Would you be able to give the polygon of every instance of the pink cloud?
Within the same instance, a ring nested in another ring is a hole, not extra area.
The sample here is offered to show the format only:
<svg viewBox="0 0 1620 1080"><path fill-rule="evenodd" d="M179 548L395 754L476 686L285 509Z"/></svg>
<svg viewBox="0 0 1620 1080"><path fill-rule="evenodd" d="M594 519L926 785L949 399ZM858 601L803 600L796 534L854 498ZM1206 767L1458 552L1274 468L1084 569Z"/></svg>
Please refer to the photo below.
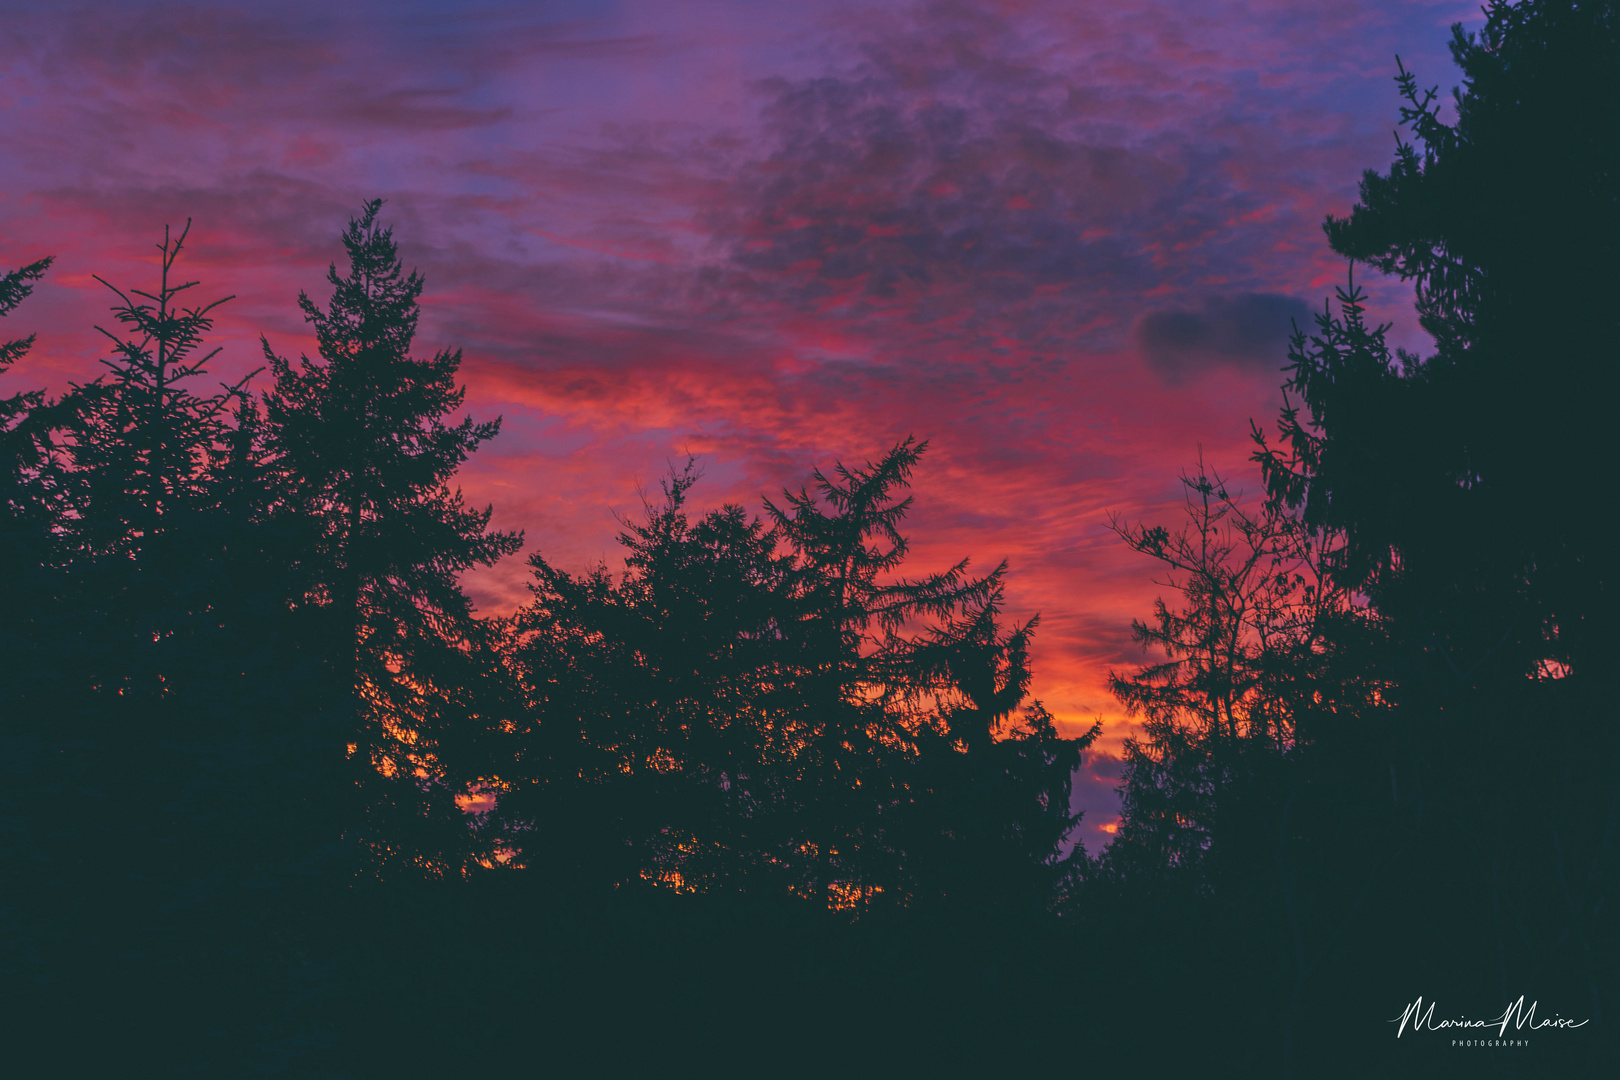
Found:
<svg viewBox="0 0 1620 1080"><path fill-rule="evenodd" d="M59 385L94 373L106 303L92 271L120 283L145 281L162 224L197 219L187 270L209 295L238 294L220 313L221 378L256 367L260 331L284 354L312 347L292 302L301 288L318 297L345 216L381 194L407 260L428 276L421 347L462 346L471 412L507 416L506 433L465 470L467 495L565 566L614 559L614 517L688 451L703 456L699 503L758 502L835 459L869 458L909 433L930 439L912 524L919 564L1011 559L1010 615L1041 613L1034 688L1071 732L1100 716L1113 754L1129 725L1104 688L1106 670L1138 662L1125 630L1152 602L1151 571L1105 532L1108 512L1165 520L1180 502L1175 476L1196 455L1242 475L1248 418L1269 419L1277 403L1276 330L1233 317L1316 306L1344 271L1319 238L1322 214L1348 208L1359 172L1388 158L1395 51L1432 83L1450 79L1438 26L1473 9L1448 2L1325 6L1300 0L1081 2L1011 5L626 5L547 16L528 5L92 5L18 15L0 38L0 100L8 110L0 217L8 265L55 252L53 277L10 321L41 342L13 382ZM468 580L486 610L522 600L523 564L514 560ZM1106 765L1079 778L1096 848L1111 805ZM1178 311L1208 331L1177 355L1141 327L1174 328ZM1378 287L1374 312L1404 319L1402 290ZM1396 340L1422 346L1408 318Z"/></svg>

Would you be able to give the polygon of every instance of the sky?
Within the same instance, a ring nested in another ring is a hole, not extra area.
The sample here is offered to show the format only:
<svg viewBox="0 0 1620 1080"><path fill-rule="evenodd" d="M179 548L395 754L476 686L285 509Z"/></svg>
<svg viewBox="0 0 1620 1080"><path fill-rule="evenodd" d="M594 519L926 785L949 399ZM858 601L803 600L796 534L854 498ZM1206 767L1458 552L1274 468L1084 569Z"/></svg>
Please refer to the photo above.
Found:
<svg viewBox="0 0 1620 1080"><path fill-rule="evenodd" d="M1105 731L1075 785L1087 847L1097 850L1117 816L1118 751L1132 727L1105 680L1147 660L1129 633L1163 591L1152 563L1124 549L1109 521L1176 523L1182 473L1201 460L1253 495L1248 422L1275 423L1290 320L1306 321L1347 277L1320 232L1324 215L1349 212L1362 170L1388 166L1398 117L1395 57L1446 92L1459 77L1444 48L1451 23L1482 21L1473 0L1026 0L911 4L707 0L493 4L428 2L23 5L0 1L0 268L55 254L50 275L4 329L40 337L5 389L64 386L96 376L110 293L91 276L149 289L163 227L195 222L182 266L201 300L235 295L217 314L215 377L231 381L261 366L260 334L283 356L315 351L295 301L301 289L323 303L340 231L367 199L381 197L405 261L426 276L419 353L460 347L470 413L505 425L460 475L466 495L562 569L618 564L617 523L690 454L702 470L695 507L759 502L806 482L812 468L872 460L909 434L928 440L909 520L916 574L970 557L980 571L1009 560L1007 615L1018 622L1039 613L1033 690L1071 735L1100 719ZM522 555L465 580L483 612L507 612L527 597ZM1374 312L1399 346L1424 349L1404 285L1367 278Z"/></svg>

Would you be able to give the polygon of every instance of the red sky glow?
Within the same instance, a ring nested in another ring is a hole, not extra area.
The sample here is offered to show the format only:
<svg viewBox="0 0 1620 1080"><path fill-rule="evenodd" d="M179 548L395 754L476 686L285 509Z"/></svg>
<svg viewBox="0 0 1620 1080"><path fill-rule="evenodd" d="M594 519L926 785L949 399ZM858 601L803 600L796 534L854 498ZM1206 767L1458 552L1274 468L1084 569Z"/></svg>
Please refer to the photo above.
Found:
<svg viewBox="0 0 1620 1080"><path fill-rule="evenodd" d="M258 367L261 332L282 355L314 350L294 302L301 288L322 301L339 231L366 198L381 197L405 259L427 277L419 351L460 346L472 414L505 416L505 430L462 473L466 493L566 569L617 561L615 512L632 515L672 462L699 455L698 506L759 503L822 466L871 459L910 433L929 440L910 521L918 571L970 556L979 569L1009 559L1009 616L1040 615L1034 688L1070 734L1101 718L1106 734L1076 786L1088 847L1101 847L1117 809L1112 787L1129 721L1105 689L1106 671L1141 662L1128 630L1158 594L1153 568L1108 533L1109 515L1171 522L1180 503L1179 473L1199 456L1253 492L1247 422L1275 419L1288 323L1319 307L1346 273L1319 231L1324 214L1348 211L1360 171L1388 163L1396 120L1395 53L1428 85L1457 79L1443 48L1449 23L1479 21L1475 0L1199 0L1019 0L925 4L573 2L497 5L412 2L17 5L0 28L0 266L56 254L50 278L9 321L8 335L38 331L36 350L8 379L11 390L95 377L108 298L92 273L121 285L149 286L163 227L196 220L186 270L203 298L235 294L218 319L216 375L228 379ZM525 564L517 557L467 580L483 611L506 611L524 598ZM1396 343L1423 348L1402 286L1367 281Z"/></svg>

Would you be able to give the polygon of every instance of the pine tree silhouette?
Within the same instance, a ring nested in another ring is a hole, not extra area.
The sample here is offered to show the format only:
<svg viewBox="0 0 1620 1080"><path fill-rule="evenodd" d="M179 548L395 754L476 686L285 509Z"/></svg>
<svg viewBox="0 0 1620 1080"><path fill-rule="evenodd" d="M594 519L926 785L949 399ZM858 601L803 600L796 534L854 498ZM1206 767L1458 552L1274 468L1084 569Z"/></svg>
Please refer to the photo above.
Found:
<svg viewBox="0 0 1620 1080"><path fill-rule="evenodd" d="M458 466L499 431L499 421L446 423L465 398L455 381L462 357L459 351L443 350L424 360L410 356L419 316L420 275L404 274L391 231L376 224L382 201L371 201L343 234L349 272L329 269L332 299L324 311L303 293L298 301L317 338L320 359L291 363L264 347L275 383L265 402L269 442L290 485L287 510L318 525L304 602L325 612L333 689L346 702L342 727L361 804L352 811L352 834L381 866L399 866L433 874L458 873L476 857L456 796L466 794L469 777L455 777L443 743L481 722L466 691L480 672L479 631L457 579L460 572L519 550L521 535L488 530L491 510L471 510L449 484Z"/></svg>
<svg viewBox="0 0 1620 1080"><path fill-rule="evenodd" d="M793 892L818 906L859 912L875 902L903 905L920 896L1002 890L1029 899L1055 894L1064 842L1077 820L1069 808L1069 783L1085 740L1063 740L1038 704L1011 720L1027 694L1029 624L1004 635L997 624L1004 567L974 578L964 564L915 580L899 576L909 546L899 527L910 500L897 497L923 448L908 440L872 465L813 474L819 499L804 490L786 495L787 511L767 502L764 521L730 505L691 522L684 505L697 476L692 463L664 484L664 501L623 531L626 573L617 581L605 567L574 577L535 554L534 602L516 619L522 638L512 657L530 704L516 730L520 766L500 801L522 862L568 876L619 883L651 882L689 891Z"/></svg>
<svg viewBox="0 0 1620 1080"><path fill-rule="evenodd" d="M14 702L39 675L50 652L47 643L51 588L45 580L54 561L52 529L61 495L60 462L55 450L63 415L48 402L44 390L31 390L0 397L0 529L0 558L14 571L0 598L0 672ZM47 257L0 277L0 317L8 316L29 294L54 261ZM28 353L36 337L32 335L0 343L0 377Z"/></svg>

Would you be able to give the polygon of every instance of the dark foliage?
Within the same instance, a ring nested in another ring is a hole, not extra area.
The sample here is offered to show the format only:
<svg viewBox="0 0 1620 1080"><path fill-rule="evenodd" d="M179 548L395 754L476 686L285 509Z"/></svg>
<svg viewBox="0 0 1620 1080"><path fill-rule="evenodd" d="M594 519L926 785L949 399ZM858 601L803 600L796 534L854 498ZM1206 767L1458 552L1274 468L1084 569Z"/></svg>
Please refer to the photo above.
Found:
<svg viewBox="0 0 1620 1080"><path fill-rule="evenodd" d="M208 357L197 355L216 304L183 307L189 284L172 280L185 233L161 244L156 291L118 291L108 375L53 401L33 393L7 465L18 486L8 525L27 528L26 570L8 587L6 633L22 642L26 665L7 665L5 690L6 824L7 983L22 995L10 1004L19 1033L61 1035L68 1016L152 1062L274 1056L309 1039L320 1021L300 995L313 965L286 961L298 951L288 913L315 900L308 888L333 837L318 808L333 783L315 723L319 704L303 692L311 666L301 626L284 601L294 568L268 511L256 416L237 387L197 394ZM203 1044L174 1048L166 1014L194 1011L215 1035Z"/></svg>
<svg viewBox="0 0 1620 1080"><path fill-rule="evenodd" d="M1367 173L1354 213L1325 227L1338 252L1415 282L1420 319L1437 343L1432 355L1392 354L1352 282L1294 343L1277 445L1254 429L1267 501L1252 513L1203 472L1193 479L1190 529L1120 528L1127 544L1167 566L1177 598L1136 630L1165 660L1115 679L1116 692L1144 721L1126 755L1120 839L1093 868L1081 905L1159 904L1225 939L1183 956L1182 969L1228 967L1232 990L1254 1004L1270 1042L1253 1067L1288 1075L1600 1075L1611 1048L1617 965L1613 896L1620 846L1620 748L1613 733L1614 625L1601 466L1614 377L1615 152L1620 143L1614 4L1492 3L1478 38L1454 30L1453 54L1466 75L1452 127L1404 67L1397 78L1414 143L1401 143L1389 174ZM1473 1017L1493 1016L1520 996L1590 1023L1491 1058L1435 1058L1391 1038L1348 1039L1356 1019L1396 1014L1420 994Z"/></svg>
<svg viewBox="0 0 1620 1080"><path fill-rule="evenodd" d="M623 532L627 573L616 583L605 567L576 578L533 556L535 602L519 614L515 664L528 704L518 730L520 766L502 783L501 814L524 863L568 866L611 883L654 880L683 891L784 891L843 910L913 902L923 895L1022 890L1030 903L1053 893L1061 846L1077 820L1069 811L1069 780L1087 741L1062 740L1038 702L1013 719L1027 692L1027 626L1005 635L996 627L1004 566L975 579L964 564L915 580L897 576L909 546L898 528L910 500L896 498L923 449L907 441L873 465L815 477L820 501L801 490L761 521L730 505L692 522L683 506L695 476L691 465L664 484L665 501Z"/></svg>
<svg viewBox="0 0 1620 1080"><path fill-rule="evenodd" d="M1401 70L1402 118L1415 141L1401 144L1388 174L1367 173L1355 211L1325 226L1334 250L1414 283L1421 322L1438 344L1433 355L1391 358L1347 340L1300 357L1292 383L1318 430L1287 432L1309 476L1306 518L1346 531L1344 577L1370 590L1436 660L1466 669L1488 650L1494 666L1531 672L1547 660L1568 668L1614 664L1609 529L1595 482L1606 455L1616 388L1620 230L1620 12L1613 3L1539 0L1512 5L1494 0L1478 37L1454 29L1451 49L1464 77L1453 126L1441 123L1434 89L1421 93L1415 74Z"/></svg>
<svg viewBox="0 0 1620 1080"><path fill-rule="evenodd" d="M459 572L519 550L521 536L488 530L491 509L470 510L449 483L461 462L499 431L499 421L445 423L460 407L465 393L455 384L461 353L444 349L425 361L411 357L423 279L403 272L391 231L376 225L381 200L370 202L342 236L350 266L346 277L330 267L331 302L324 311L302 293L298 303L315 331L321 360L291 363L264 347L275 385L266 398L266 435L284 490L278 511L310 526L312 544L300 554L304 591L291 600L317 622L340 744L346 746L355 803L344 810L346 836L368 850L364 861L374 869L402 865L438 874L458 874L478 855L455 799L469 788L443 745L484 722L481 704L469 697L489 664L485 638L458 583Z"/></svg>
<svg viewBox="0 0 1620 1080"><path fill-rule="evenodd" d="M873 465L823 474L761 520L729 506L692 521L684 509L692 468L667 483L665 502L625 529L626 573L571 577L535 556L535 602L511 620L478 618L458 584L459 572L518 550L451 486L457 467L499 428L459 418L458 352L412 358L421 277L405 273L373 202L343 235L349 261L325 309L300 296L321 356L292 363L265 349L274 384L260 404L242 383L205 390L213 302L186 306L194 284L175 277L187 233L164 237L155 291L116 289L108 373L55 399L33 391L4 400L5 553L17 569L4 594L5 893L8 1025L17 1045L57 1042L57 1067L90 1068L107 1047L155 1072L361 1074L453 1060L529 1010L562 1002L559 1059L589 1060L606 1034L601 995L626 978L687 978L695 984L682 1016L746 1004L742 985L695 973L710 948L767 974L739 943L786 950L810 988L783 991L778 1004L854 1015L816 1000L846 977L892 979L963 1016L996 988L1002 964L1041 964L1029 927L1048 924L1082 853L1068 854L1070 781L1086 739L1066 740L1027 691L1030 625L1000 628L1003 567L976 578L962 564L919 579L903 578L905 487L923 449L907 440ZM1010 928L958 946L983 958L990 981L888 973L863 942L905 967L969 915ZM465 978L502 995L479 1015L441 1001ZM539 988L496 974L498 952L566 983ZM6 312L49 267L47 259L3 279ZM1043 1040L1004 998L1019 1047ZM94 1043L72 1044L76 1025L103 1033ZM400 1056L417 1028L432 1044ZM7 364L26 353L26 339L4 347ZM959 1047L1003 1043L957 1035Z"/></svg>
<svg viewBox="0 0 1620 1080"><path fill-rule="evenodd" d="M1252 1076L1604 1075L1616 1003L1615 879L1620 840L1613 617L1601 464L1614 379L1619 57L1614 3L1491 2L1482 33L1452 39L1465 79L1452 126L1404 67L1397 78L1411 139L1327 235L1337 252L1413 282L1432 355L1392 354L1352 282L1294 341L1277 441L1254 428L1264 495L1250 502L1204 466L1186 477L1188 521L1179 528L1113 522L1121 541L1159 565L1168 596L1133 631L1150 660L1111 683L1140 726L1125 746L1117 839L1094 858L1074 843L1070 780L1098 730L1066 739L1030 691L1033 620L1003 621L1004 566L908 575L907 491L925 448L909 438L862 467L837 466L762 507L690 511L691 461L623 533L624 567L571 574L532 554L532 601L510 618L479 617L457 579L520 549L453 487L456 471L500 426L463 417L458 351L412 357L421 289L370 202L342 235L348 262L324 308L300 295L320 355L290 362L265 347L271 390L207 384L212 310L174 276L187 233L163 238L155 291L116 289L107 373L56 398L35 390L0 398L0 975L8 1052L41 1051L57 1073L347 1076L444 1074L511 1063L527 1072L1102 1072ZM1395 1039L1390 1020L1418 995L1483 1019L1520 996L1590 1023L1487 1058L1449 1048L1445 1031ZM0 278L0 315L9 315L50 267L46 258ZM28 352L24 338L0 344L0 374Z"/></svg>

